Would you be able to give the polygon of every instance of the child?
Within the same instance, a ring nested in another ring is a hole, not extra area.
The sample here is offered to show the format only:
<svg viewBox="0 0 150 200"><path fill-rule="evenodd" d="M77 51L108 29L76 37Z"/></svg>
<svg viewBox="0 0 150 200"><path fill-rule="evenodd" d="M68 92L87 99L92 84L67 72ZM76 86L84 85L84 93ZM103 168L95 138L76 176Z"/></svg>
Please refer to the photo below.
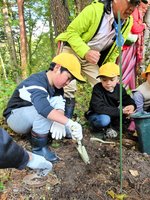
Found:
<svg viewBox="0 0 150 200"><path fill-rule="evenodd" d="M150 64L149 64L145 72L142 73L142 76L146 81L136 88L135 92L133 92L133 97L135 102L137 106L137 112L150 112Z"/></svg>
<svg viewBox="0 0 150 200"><path fill-rule="evenodd" d="M5 117L10 128L14 131L19 134L26 134L31 133L31 138L32 152L39 155L44 156L45 158L53 163L59 160L58 156L48 148L48 139L49 133L52 138L59 139L66 136L66 130L70 133L73 139L82 140L82 128L80 124L69 119L64 115L65 105L65 101L63 98L63 87L69 84L71 80L76 79L83 82L86 80L80 75L81 69L80 64L78 60L74 55L67 53L62 53L54 57L50 66L49 70L37 73L32 75L25 80L21 82L14 92L8 103L7 107L4 112L4 117Z"/></svg>
<svg viewBox="0 0 150 200"><path fill-rule="evenodd" d="M91 99L90 104L89 110L85 115L94 131L99 132L103 131L102 132L102 138L104 135L104 131L106 137L117 137L117 131L113 128L117 125L119 125L120 108L120 87L118 83L119 79L119 66L114 63L109 62L101 66L99 70L99 76L96 78L100 77L101 82L98 83L94 86ZM124 119L134 112L136 106L133 99L127 94L125 89L123 87L122 90L122 97L123 111L122 109Z"/></svg>

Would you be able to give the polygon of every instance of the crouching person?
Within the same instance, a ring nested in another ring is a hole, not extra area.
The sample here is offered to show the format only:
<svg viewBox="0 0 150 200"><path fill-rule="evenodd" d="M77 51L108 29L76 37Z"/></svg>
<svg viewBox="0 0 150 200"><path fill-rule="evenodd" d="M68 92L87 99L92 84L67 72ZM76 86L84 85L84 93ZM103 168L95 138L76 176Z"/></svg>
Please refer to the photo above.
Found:
<svg viewBox="0 0 150 200"><path fill-rule="evenodd" d="M150 64L149 64L145 72L142 73L142 78L146 80L140 85L136 88L137 89L133 91L133 97L137 106L137 110L135 111L143 113L150 112Z"/></svg>
<svg viewBox="0 0 150 200"><path fill-rule="evenodd" d="M43 157L32 153L24 149L15 142L13 140L10 136L4 129L0 128L0 169L9 168L15 168L21 170L25 168L26 166L32 169L36 169L41 171L39 172L43 175L47 175L51 170L52 172L52 163L48 161Z"/></svg>
<svg viewBox="0 0 150 200"><path fill-rule="evenodd" d="M99 75L97 78L99 77L101 82L98 83L94 86L91 99L90 104L89 110L85 113L85 117L86 117L93 130L93 131L97 137L99 132L100 137L104 138L108 137L109 138L117 137L117 131L119 128L120 105L120 86L118 82L119 82L119 66L114 63L105 63L107 64L102 65L99 70ZM122 89L122 99L123 111L122 109L123 117L123 123L125 123L127 117L134 112L136 106L133 99L127 94L125 89L123 87Z"/></svg>
<svg viewBox="0 0 150 200"><path fill-rule="evenodd" d="M6 119L9 126L12 130L19 134L27 134L31 133L31 138L32 152L39 155L44 156L45 158L53 163L59 160L58 156L48 148L48 140L49 134L52 138L59 139L66 136L66 129L68 134L70 134L73 139L82 140L82 128L80 124L69 119L64 115L65 105L65 101L63 98L63 87L69 84L71 80L76 79L84 83L84 78L80 75L81 68L80 63L74 55L67 53L62 53L55 57L54 57L50 66L49 70L40 72L32 75L18 85L9 101L6 109L3 114Z"/></svg>

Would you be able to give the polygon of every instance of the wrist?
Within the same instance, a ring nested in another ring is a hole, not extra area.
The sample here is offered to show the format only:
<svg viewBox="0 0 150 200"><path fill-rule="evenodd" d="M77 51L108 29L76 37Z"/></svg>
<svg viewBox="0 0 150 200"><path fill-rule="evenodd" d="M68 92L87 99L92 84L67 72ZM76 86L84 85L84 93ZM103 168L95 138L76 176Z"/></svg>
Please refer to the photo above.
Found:
<svg viewBox="0 0 150 200"><path fill-rule="evenodd" d="M32 159L32 153L28 151L27 152L29 156L29 161L33 160Z"/></svg>

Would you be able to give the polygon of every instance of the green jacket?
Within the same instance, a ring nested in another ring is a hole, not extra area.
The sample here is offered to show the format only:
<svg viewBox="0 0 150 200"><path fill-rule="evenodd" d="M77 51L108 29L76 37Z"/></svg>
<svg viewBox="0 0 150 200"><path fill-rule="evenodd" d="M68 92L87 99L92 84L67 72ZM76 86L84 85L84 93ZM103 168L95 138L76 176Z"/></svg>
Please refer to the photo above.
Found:
<svg viewBox="0 0 150 200"><path fill-rule="evenodd" d="M99 27L104 11L104 4L99 2L98 0L94 0L89 6L85 7L81 13L71 22L66 31L62 33L56 38L56 42L61 41L67 41L73 50L82 58L83 58L90 48L87 44L93 37ZM118 47L116 46L116 42L114 42L103 63L108 62L115 62L116 58L118 57L119 53ZM130 31L133 24L133 18L129 17L126 21L122 29L124 40L126 40L127 36Z"/></svg>

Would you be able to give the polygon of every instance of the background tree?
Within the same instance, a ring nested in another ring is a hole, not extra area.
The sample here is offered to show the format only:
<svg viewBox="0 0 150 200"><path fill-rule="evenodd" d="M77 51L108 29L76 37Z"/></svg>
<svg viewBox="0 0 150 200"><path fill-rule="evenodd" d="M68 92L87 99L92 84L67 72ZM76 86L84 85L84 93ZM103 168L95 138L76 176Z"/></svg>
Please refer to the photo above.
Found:
<svg viewBox="0 0 150 200"><path fill-rule="evenodd" d="M64 31L68 25L70 21L69 20L70 13L69 10L67 0L50 0L50 8L52 16L52 18L54 26L55 36L56 36L60 33Z"/></svg>
<svg viewBox="0 0 150 200"><path fill-rule="evenodd" d="M77 13L77 14L81 12L85 6L86 6L92 2L92 0L74 0L75 2Z"/></svg>
<svg viewBox="0 0 150 200"><path fill-rule="evenodd" d="M3 4L2 9L3 16L4 22L3 20L4 24L4 28L7 40L6 38L6 40L8 49L10 56L11 63L14 69L15 68L17 67L17 58L16 54L15 43L13 37L11 26L9 22L10 20L8 9L8 4L7 0L3 0Z"/></svg>
<svg viewBox="0 0 150 200"><path fill-rule="evenodd" d="M27 77L27 73L26 69L27 65L27 43L26 30L24 16L24 0L17 0L18 9L19 19L20 33L20 37L21 53L21 65L22 75L22 79L25 79Z"/></svg>

